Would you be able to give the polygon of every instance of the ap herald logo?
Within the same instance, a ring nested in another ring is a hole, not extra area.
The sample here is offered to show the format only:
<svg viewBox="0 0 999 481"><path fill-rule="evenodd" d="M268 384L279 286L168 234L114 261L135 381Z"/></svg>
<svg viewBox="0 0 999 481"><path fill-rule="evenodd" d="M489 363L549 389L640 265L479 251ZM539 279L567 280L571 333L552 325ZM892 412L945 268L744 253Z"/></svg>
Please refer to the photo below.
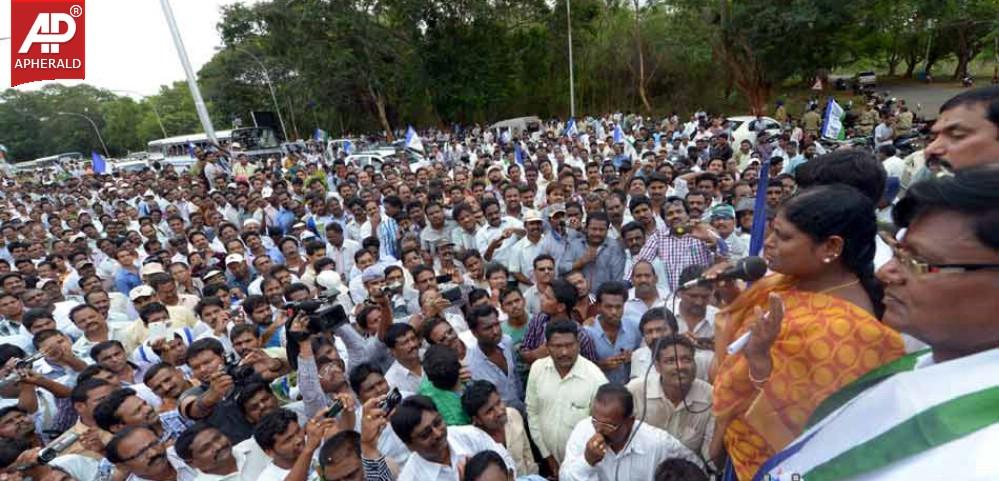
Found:
<svg viewBox="0 0 999 481"><path fill-rule="evenodd" d="M62 79L85 79L85 31L84 0L12 0L11 29L11 87L35 81Z"/></svg>

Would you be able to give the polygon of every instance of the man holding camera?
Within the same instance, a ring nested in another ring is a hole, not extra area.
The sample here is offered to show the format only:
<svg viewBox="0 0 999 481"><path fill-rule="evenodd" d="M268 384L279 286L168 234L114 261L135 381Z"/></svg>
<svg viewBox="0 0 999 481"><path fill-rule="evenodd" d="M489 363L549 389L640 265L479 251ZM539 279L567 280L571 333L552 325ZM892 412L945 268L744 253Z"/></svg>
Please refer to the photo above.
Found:
<svg viewBox="0 0 999 481"><path fill-rule="evenodd" d="M180 413L189 420L204 420L221 431L235 444L252 436L252 428L240 413L234 398L231 394L235 387L235 382L226 369L225 350L220 342L213 338L205 338L196 341L189 346L187 354L187 363L196 378L201 384L186 391L179 398Z"/></svg>

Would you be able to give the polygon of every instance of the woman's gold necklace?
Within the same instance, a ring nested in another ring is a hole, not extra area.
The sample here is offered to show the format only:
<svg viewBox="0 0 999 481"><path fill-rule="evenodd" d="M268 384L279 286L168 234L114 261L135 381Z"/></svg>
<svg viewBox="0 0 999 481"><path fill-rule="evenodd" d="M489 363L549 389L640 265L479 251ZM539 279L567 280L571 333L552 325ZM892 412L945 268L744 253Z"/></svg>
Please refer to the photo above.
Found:
<svg viewBox="0 0 999 481"><path fill-rule="evenodd" d="M819 291L820 294L828 293L834 291L848 287L860 283L859 279L855 279L855 280L839 285Z"/></svg>

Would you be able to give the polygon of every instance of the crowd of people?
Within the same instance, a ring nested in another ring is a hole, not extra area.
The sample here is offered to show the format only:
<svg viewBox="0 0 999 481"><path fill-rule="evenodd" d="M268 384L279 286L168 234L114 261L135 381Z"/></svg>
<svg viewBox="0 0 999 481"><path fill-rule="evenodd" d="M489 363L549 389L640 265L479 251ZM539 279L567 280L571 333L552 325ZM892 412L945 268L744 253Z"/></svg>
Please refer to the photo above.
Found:
<svg viewBox="0 0 999 481"><path fill-rule="evenodd" d="M347 164L344 153L256 161L235 150L198 151L198 164L183 173L161 165L133 173L71 175L59 183L5 177L0 201L0 481L358 481L489 481L530 480L597 481L805 479L996 479L999 461L987 451L999 442L996 299L999 241L999 87L966 91L943 105L926 150L903 161L888 146L823 150L811 128L730 144L731 124L698 112L688 122L621 115L546 125L542 131L436 130L423 133L427 164L412 171L404 156L379 167ZM755 254L764 257L770 272L751 284L727 276Z"/></svg>

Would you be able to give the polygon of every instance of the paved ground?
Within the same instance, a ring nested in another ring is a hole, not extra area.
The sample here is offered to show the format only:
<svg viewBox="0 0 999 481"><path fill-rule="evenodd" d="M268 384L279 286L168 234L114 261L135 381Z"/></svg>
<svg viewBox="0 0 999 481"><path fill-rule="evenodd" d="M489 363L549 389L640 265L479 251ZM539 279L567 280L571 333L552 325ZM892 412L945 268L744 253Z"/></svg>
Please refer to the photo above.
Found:
<svg viewBox="0 0 999 481"><path fill-rule="evenodd" d="M959 83L948 83L931 84L911 83L879 86L878 92L889 91L889 96L904 99L914 112L917 107L921 107L920 111L916 112L917 116L933 119L937 116L940 106L950 98L965 90Z"/></svg>

